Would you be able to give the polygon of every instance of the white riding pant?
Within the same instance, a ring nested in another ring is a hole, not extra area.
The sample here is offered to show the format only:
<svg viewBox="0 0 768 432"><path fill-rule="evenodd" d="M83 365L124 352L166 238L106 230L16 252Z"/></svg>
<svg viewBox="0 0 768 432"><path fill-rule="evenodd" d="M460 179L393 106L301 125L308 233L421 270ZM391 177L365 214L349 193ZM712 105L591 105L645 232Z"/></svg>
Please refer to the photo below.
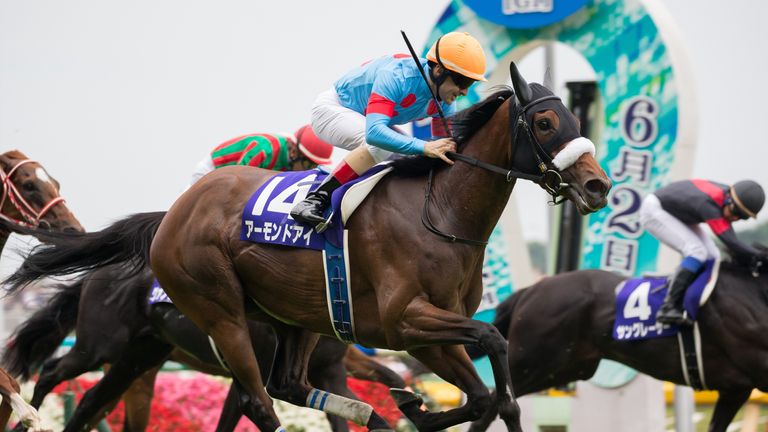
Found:
<svg viewBox="0 0 768 432"><path fill-rule="evenodd" d="M316 99L312 107L311 124L314 131L319 138L337 147L350 151L362 146L366 148L376 163L386 160L394 153L368 144L365 140L366 132L366 116L341 105L336 90L332 88L321 93Z"/></svg>
<svg viewBox="0 0 768 432"><path fill-rule="evenodd" d="M208 155L199 162L195 168L187 188L191 187L195 183L208 173L214 171L215 167L212 159L210 155Z"/></svg>
<svg viewBox="0 0 768 432"><path fill-rule="evenodd" d="M643 200L640 210L640 221L644 228L660 241L674 249L686 257L692 257L701 262L711 259L719 259L720 253L714 242L700 224L687 225L663 209L657 195L650 194Z"/></svg>

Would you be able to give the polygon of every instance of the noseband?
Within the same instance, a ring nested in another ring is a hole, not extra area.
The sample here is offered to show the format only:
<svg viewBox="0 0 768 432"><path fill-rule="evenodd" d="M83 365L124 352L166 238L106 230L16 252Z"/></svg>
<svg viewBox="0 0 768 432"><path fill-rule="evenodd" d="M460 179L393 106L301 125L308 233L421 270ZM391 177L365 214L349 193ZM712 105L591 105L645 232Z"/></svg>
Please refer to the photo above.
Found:
<svg viewBox="0 0 768 432"><path fill-rule="evenodd" d="M520 104L510 103L510 125L514 131L511 135L512 143L519 143L518 137L522 129L527 136L527 140L531 144L536 164L541 173L540 175L531 174L514 169L514 160L512 169L506 169L456 152L446 152L451 159L458 160L473 166L498 174L503 175L508 183L516 179L523 179L537 183L552 196L552 203L556 205L564 202L565 198L557 200L561 190L569 185L563 182L560 172L554 165L551 157L536 138L526 118L526 112L532 107L540 103L551 100L562 100L553 94L536 99L529 103L513 115L513 110ZM463 238L442 232L432 222L428 212L434 170L430 170L426 186L424 206L422 213L422 222L427 230L451 242L456 242L473 245L484 246L489 242Z"/></svg>
<svg viewBox="0 0 768 432"><path fill-rule="evenodd" d="M36 161L27 159L17 163L8 173L0 167L0 180L2 183L2 196L0 199L0 218L18 225L26 227L39 227L42 217L54 206L65 201L63 197L59 196L55 197L50 201L38 212L24 198L18 190L16 186L11 180L11 178L18 168L29 163L36 163ZM12 218L2 212L6 199L11 203L22 216L24 220L20 220Z"/></svg>

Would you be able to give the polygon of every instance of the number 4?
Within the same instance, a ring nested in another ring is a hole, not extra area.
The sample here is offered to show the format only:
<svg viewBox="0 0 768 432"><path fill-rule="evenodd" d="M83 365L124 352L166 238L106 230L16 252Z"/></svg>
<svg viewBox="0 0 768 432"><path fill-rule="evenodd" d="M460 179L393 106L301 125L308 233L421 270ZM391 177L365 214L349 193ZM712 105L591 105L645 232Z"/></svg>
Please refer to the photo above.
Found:
<svg viewBox="0 0 768 432"><path fill-rule="evenodd" d="M625 305L623 312L625 318L637 318L642 321L647 320L651 315L652 310L648 303L648 299L651 283L649 282L643 282L630 294Z"/></svg>

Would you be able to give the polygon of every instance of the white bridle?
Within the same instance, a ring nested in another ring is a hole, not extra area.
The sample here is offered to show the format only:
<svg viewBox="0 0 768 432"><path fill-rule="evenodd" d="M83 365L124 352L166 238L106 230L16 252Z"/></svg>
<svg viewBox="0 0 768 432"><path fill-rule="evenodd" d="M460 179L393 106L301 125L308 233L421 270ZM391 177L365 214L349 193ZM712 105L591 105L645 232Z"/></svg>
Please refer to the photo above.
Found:
<svg viewBox="0 0 768 432"><path fill-rule="evenodd" d="M2 196L0 199L0 218L19 225L30 227L38 227L43 216L54 206L65 201L63 197L57 196L47 203L40 211L36 211L24 198L11 180L11 178L18 168L29 163L36 163L36 161L26 159L17 164L6 173L0 166L0 180L2 183ZM14 219L4 214L2 210L5 204L6 198L16 208L26 221Z"/></svg>

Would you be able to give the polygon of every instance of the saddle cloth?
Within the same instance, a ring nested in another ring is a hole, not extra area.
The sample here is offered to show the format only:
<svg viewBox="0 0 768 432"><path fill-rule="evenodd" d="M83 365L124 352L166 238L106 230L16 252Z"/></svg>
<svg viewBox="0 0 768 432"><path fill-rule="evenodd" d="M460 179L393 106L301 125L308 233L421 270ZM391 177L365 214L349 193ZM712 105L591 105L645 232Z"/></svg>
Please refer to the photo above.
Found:
<svg viewBox="0 0 768 432"><path fill-rule="evenodd" d="M669 277L645 277L631 279L621 282L616 289L616 314L613 331L613 339L622 341L639 340L670 336L675 335L678 331L677 326L663 326L655 322L656 313L663 303L670 281ZM701 306L707 301L716 283L720 263L710 259L705 265L704 269L686 291L684 305L688 317L695 321Z"/></svg>
<svg viewBox="0 0 768 432"><path fill-rule="evenodd" d="M288 172L278 174L261 186L251 197L246 204L242 214L241 240L262 243L296 247L318 250L324 250L326 240L338 248L342 245L343 227L354 211L381 179L392 170L388 163L383 163L373 167L362 176L339 187L332 195L332 204L326 215L331 214L332 225L324 232L319 234L312 228L293 220L289 213L292 208L306 197L308 193L316 189L328 174L318 169L306 171Z"/></svg>

